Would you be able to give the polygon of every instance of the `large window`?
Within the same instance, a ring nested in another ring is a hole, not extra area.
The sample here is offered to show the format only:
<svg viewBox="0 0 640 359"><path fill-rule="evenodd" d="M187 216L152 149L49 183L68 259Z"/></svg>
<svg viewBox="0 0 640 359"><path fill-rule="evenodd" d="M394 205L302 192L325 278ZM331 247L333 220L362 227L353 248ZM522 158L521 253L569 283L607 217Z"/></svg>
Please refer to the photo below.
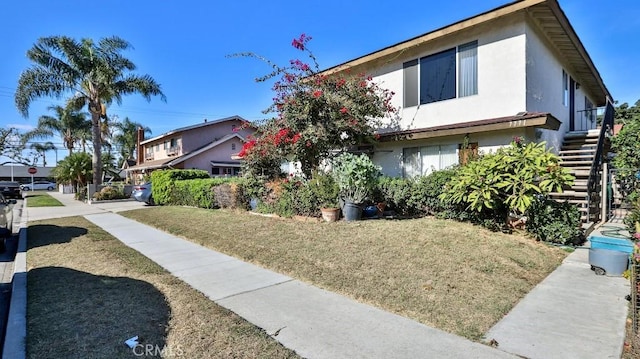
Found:
<svg viewBox="0 0 640 359"><path fill-rule="evenodd" d="M403 177L408 178L423 175L427 175L432 172L443 169L458 163L457 143L452 145L428 146L407 148L403 149Z"/></svg>
<svg viewBox="0 0 640 359"><path fill-rule="evenodd" d="M403 73L404 89L403 93L404 107L409 107L460 97L475 95L478 91L477 40L460 46L418 59L403 63Z"/></svg>

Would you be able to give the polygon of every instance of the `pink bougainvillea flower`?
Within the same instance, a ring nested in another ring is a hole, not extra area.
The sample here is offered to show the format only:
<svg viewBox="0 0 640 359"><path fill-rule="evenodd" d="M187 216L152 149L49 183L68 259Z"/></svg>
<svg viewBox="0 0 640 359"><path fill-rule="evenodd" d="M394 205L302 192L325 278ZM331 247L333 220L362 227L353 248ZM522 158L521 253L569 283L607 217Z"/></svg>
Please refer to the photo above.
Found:
<svg viewBox="0 0 640 359"><path fill-rule="evenodd" d="M305 44L313 38L310 37L303 33L304 34L301 34L299 38L295 39L293 39L292 44L293 47L302 51L305 50Z"/></svg>
<svg viewBox="0 0 640 359"><path fill-rule="evenodd" d="M321 95L322 97L322 92L321 90L317 90L313 92L313 96L316 98L320 97Z"/></svg>
<svg viewBox="0 0 640 359"><path fill-rule="evenodd" d="M340 113L344 114L348 112L348 109L346 107L342 107L339 111L340 111Z"/></svg>

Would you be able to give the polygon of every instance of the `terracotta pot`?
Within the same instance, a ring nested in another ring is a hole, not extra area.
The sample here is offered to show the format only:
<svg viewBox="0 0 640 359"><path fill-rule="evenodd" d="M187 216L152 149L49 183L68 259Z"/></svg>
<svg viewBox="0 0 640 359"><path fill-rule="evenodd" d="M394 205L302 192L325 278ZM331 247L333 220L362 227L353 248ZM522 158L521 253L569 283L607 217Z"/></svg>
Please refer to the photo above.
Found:
<svg viewBox="0 0 640 359"><path fill-rule="evenodd" d="M340 209L338 208L321 208L322 218L327 222L334 222L338 220L340 215Z"/></svg>

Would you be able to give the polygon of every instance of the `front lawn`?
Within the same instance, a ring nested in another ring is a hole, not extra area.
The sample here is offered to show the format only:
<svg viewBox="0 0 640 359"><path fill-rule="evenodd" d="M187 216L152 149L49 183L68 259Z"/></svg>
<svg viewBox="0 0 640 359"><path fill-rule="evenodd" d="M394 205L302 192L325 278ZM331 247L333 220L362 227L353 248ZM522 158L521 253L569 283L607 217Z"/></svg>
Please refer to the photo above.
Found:
<svg viewBox="0 0 640 359"><path fill-rule="evenodd" d="M231 312L217 305L202 294L174 277L150 260L126 246L98 227L80 217L29 222L27 259L28 275L27 358L121 358L152 357L167 357L190 358L298 358L296 354L282 346L263 331ZM128 348L123 341L138 335L142 345L134 350Z"/></svg>
<svg viewBox="0 0 640 359"><path fill-rule="evenodd" d="M495 233L469 224L428 218L405 220L375 220L355 222L315 223L269 218L242 212L164 206L120 213L128 217L188 239L199 244L350 297L453 333L477 340L537 284L559 265L567 253L561 250L518 235Z"/></svg>
<svg viewBox="0 0 640 359"><path fill-rule="evenodd" d="M28 198L27 203L27 207L44 207L61 206L65 206L56 199L52 197L46 193L39 193L31 191L25 196Z"/></svg>

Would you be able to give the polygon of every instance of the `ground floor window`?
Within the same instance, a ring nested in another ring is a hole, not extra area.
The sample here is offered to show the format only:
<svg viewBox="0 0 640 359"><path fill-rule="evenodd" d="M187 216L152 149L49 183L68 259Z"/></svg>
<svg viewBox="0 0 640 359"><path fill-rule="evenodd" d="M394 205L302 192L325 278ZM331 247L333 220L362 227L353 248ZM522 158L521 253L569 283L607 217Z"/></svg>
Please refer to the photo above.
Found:
<svg viewBox="0 0 640 359"><path fill-rule="evenodd" d="M446 168L453 165L458 164L458 144L446 145L428 146L405 148L403 150L403 177L408 178L423 175L427 175L432 172Z"/></svg>
<svg viewBox="0 0 640 359"><path fill-rule="evenodd" d="M224 177L233 176L239 176L241 168L239 167L225 167L214 166L211 170L211 175L214 176L226 176Z"/></svg>

